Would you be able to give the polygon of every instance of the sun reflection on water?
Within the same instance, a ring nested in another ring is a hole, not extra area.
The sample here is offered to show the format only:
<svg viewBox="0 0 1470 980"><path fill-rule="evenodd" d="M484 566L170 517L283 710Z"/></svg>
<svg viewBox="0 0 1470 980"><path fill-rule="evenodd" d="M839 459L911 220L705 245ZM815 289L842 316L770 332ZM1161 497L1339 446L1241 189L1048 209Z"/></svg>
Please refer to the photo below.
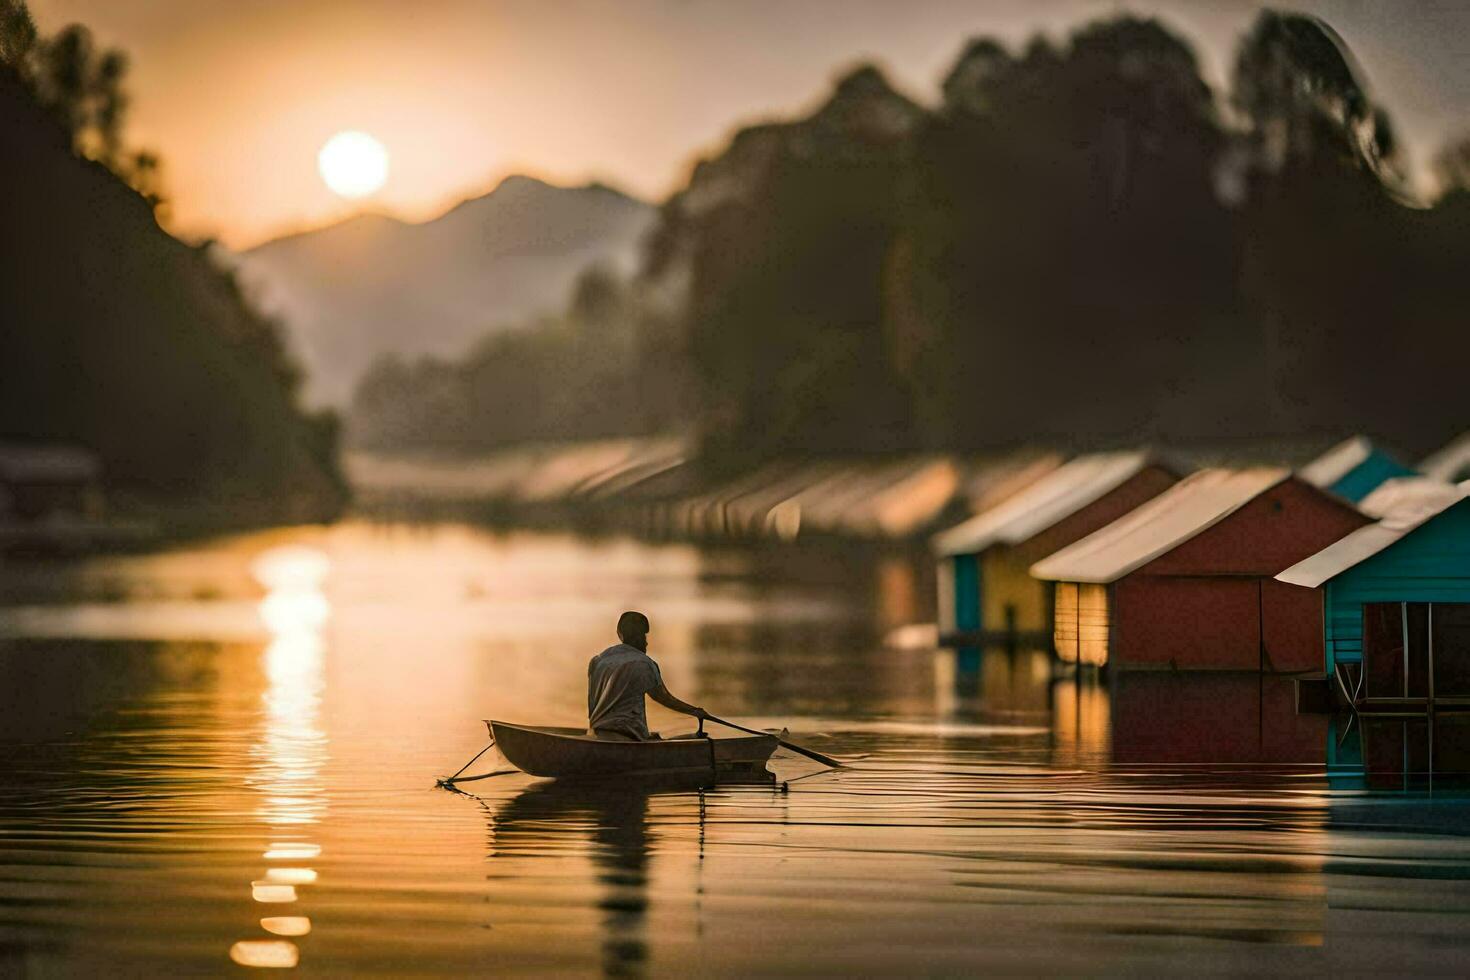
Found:
<svg viewBox="0 0 1470 980"><path fill-rule="evenodd" d="M281 940L253 940L236 942L230 950L230 958L236 963L244 966L262 968L293 968L298 964L299 954L296 944Z"/></svg>
<svg viewBox="0 0 1470 980"><path fill-rule="evenodd" d="M276 935L296 937L308 934L312 928L309 918L300 916L278 916L276 917L265 917L260 920L261 927L268 932Z"/></svg>
<svg viewBox="0 0 1470 980"><path fill-rule="evenodd" d="M253 900L264 904L282 904L298 901L298 887L317 882L317 870L293 864L320 856L320 845L298 837L303 829L320 821L326 809L318 778L326 757L326 738L318 719L324 683L325 645L322 634L330 616L330 605L322 589L331 565L323 552L297 544L268 549L252 564L252 573L268 592L259 604L259 617L273 638L261 656L266 685L263 697L262 731L254 752L257 761L249 784L261 795L256 812L273 834L263 856L267 861L291 861L293 866L268 868L263 879L251 882ZM281 940L247 940L235 943L229 954L235 963L253 967L296 967L300 953L295 944ZM307 916L262 917L261 928L274 935L303 936L311 931L311 920Z"/></svg>

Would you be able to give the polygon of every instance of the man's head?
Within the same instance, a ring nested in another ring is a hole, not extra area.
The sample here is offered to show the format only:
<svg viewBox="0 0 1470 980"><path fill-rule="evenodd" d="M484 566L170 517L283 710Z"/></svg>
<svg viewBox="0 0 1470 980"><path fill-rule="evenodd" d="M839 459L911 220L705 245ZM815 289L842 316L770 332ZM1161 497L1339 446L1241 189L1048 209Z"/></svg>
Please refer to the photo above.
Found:
<svg viewBox="0 0 1470 980"><path fill-rule="evenodd" d="M650 631L650 624L648 619L644 614L634 611L626 611L620 616L617 626L617 635L622 642L635 648L646 652L647 648L647 636Z"/></svg>

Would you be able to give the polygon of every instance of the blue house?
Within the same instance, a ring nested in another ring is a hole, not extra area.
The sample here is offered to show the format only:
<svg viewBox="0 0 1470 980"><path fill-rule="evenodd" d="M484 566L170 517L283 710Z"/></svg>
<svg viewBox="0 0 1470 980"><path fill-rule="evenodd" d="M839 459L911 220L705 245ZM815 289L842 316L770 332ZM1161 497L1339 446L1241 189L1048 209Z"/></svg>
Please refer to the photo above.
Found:
<svg viewBox="0 0 1470 980"><path fill-rule="evenodd" d="M1355 714L1331 718L1327 742L1327 774L1334 787L1405 786L1439 769L1463 769L1466 761L1454 735L1464 727L1430 720L1470 708L1470 482L1456 486L1428 479L1390 479L1362 503L1364 511L1381 518L1276 576L1281 581L1322 592L1326 675L1338 701L1351 702Z"/></svg>
<svg viewBox="0 0 1470 980"><path fill-rule="evenodd" d="M1382 506L1382 520L1353 532L1327 548L1278 574L1277 580L1305 588L1322 590L1326 674L1337 678L1359 709L1426 710L1435 703L1459 701L1470 707L1470 482L1456 486L1420 479L1384 489L1393 498Z"/></svg>
<svg viewBox="0 0 1470 980"><path fill-rule="evenodd" d="M1376 446L1367 437L1355 436L1333 447L1311 462L1300 468L1298 475L1305 481L1355 503L1360 501L1387 480L1394 478L1417 476L1416 471Z"/></svg>

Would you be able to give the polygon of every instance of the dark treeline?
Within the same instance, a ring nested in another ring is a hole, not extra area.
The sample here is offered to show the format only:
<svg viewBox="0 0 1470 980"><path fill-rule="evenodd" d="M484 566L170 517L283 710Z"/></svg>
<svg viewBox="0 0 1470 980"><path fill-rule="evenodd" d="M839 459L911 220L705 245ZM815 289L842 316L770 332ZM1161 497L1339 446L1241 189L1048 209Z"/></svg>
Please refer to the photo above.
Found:
<svg viewBox="0 0 1470 980"><path fill-rule="evenodd" d="M357 438L379 448L437 447L470 450L526 439L694 429L715 459L737 464L775 452L985 448L1040 440L1080 446L1151 440L1233 440L1368 431L1411 454L1429 449L1470 423L1466 390L1470 151L1451 146L1437 158L1442 190L1432 208L1410 203L1390 122L1330 29L1310 18L1265 12L1240 43L1228 94L1211 91L1188 44L1156 21L1122 18L1082 27L1060 46L1039 37L1018 53L986 39L970 43L943 83L941 104L924 108L894 91L874 67L855 69L809 118L745 128L664 205L639 279L614 287L605 311L581 296L567 316L488 343L461 362L384 363L361 385L352 416Z"/></svg>
<svg viewBox="0 0 1470 980"><path fill-rule="evenodd" d="M0 252L0 441L57 442L83 446L98 453L111 489L144 505L186 503L246 521L328 517L340 510L346 491L337 463L335 418L305 415L296 405L297 372L286 353L278 325L251 308L232 274L215 262L210 246L188 246L165 233L154 218L159 196L145 185L157 172L151 163L139 174L138 154L123 150L121 106L126 106L120 56L93 53L84 30L69 28L53 39L38 37L20 0L0 0Z"/></svg>
<svg viewBox="0 0 1470 980"><path fill-rule="evenodd" d="M397 355L378 359L358 387L353 406L360 442L378 448L462 451L520 442L657 434L675 429L693 410L693 385L683 351L679 318L647 301L647 293L597 266L580 275L567 311L515 330L490 334L462 360L451 362L426 357L410 363Z"/></svg>

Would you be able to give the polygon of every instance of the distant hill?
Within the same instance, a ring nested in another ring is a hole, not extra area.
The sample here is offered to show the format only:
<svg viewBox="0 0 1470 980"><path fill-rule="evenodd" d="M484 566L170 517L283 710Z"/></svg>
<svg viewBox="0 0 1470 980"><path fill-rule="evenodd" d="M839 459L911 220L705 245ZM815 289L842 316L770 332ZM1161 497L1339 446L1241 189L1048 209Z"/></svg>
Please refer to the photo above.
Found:
<svg viewBox="0 0 1470 980"><path fill-rule="evenodd" d="M158 227L150 203L105 167L74 155L70 137L36 101L27 85L8 65L0 65L0 298L0 441L79 443L101 456L105 481L131 499L208 505L234 521L319 519L334 516L345 498L335 454L334 420L304 415L294 401L295 377L271 323L246 304L232 276L216 265L207 250L182 243Z"/></svg>
<svg viewBox="0 0 1470 980"><path fill-rule="evenodd" d="M466 201L435 220L413 225L383 215L365 215L319 230L271 241L239 256L243 277L258 291L265 308L282 316L306 371L308 401L343 405L366 368L385 352L459 356L491 330L564 308L578 273L597 263L631 271L641 239L656 214L651 206L605 186L557 187L529 177L506 177L490 194Z"/></svg>

